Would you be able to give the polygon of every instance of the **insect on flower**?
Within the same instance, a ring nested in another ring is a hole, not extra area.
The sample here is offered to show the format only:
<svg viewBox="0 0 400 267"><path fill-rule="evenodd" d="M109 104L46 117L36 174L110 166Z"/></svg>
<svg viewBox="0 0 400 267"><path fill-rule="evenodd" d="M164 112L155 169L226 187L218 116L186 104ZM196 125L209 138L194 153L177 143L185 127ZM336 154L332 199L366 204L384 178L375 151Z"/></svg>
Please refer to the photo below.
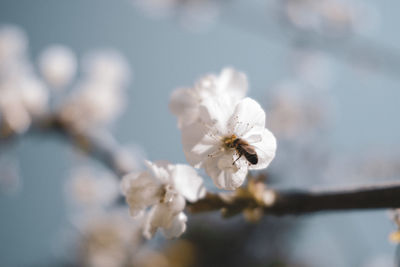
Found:
<svg viewBox="0 0 400 267"><path fill-rule="evenodd" d="M232 148L236 150L238 154L239 157L232 163L232 165L244 155L248 162L252 165L254 165L258 163L258 157L254 147L244 140L240 138L239 139L236 135L232 135L232 136L225 139L224 143L227 148Z"/></svg>

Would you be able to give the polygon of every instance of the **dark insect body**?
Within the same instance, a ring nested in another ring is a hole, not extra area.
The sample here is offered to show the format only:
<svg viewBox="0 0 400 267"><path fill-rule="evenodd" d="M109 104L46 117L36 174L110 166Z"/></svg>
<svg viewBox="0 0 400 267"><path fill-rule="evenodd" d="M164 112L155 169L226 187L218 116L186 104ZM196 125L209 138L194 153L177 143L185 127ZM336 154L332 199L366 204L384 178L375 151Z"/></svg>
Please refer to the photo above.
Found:
<svg viewBox="0 0 400 267"><path fill-rule="evenodd" d="M250 164L254 165L258 163L258 157L254 147L247 143L245 140L238 138L234 135L230 137L225 139L224 142L227 147L236 149L237 152L239 156L233 163L233 164L243 156L245 156L245 157Z"/></svg>
<svg viewBox="0 0 400 267"><path fill-rule="evenodd" d="M238 138L233 141L233 143L234 147L238 153L239 155L239 157L232 163L234 164L237 160L241 158L241 157L243 154L248 161L248 162L254 165L258 163L258 157L256 152L253 146L252 146L245 141L239 138Z"/></svg>

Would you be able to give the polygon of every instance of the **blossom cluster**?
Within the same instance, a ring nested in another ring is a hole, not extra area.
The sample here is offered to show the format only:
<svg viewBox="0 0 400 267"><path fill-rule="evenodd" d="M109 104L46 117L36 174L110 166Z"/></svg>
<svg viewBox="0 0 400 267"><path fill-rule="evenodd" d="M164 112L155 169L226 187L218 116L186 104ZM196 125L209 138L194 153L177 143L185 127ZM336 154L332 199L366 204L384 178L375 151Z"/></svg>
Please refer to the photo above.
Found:
<svg viewBox="0 0 400 267"><path fill-rule="evenodd" d="M248 82L245 74L227 67L218 75L208 75L200 79L193 87L178 89L172 93L169 107L178 120L178 127L182 133L183 150L189 165L168 163L163 161L154 162L146 161L147 170L129 173L123 179L121 187L130 209L131 215L140 219L145 237L151 238L159 228L166 237L178 237L185 231L187 218L184 212L186 202L195 202L206 195L203 180L196 169L203 168L219 189L234 190L242 185L249 170L266 168L275 156L276 142L274 135L265 127L265 112L256 101L246 96L248 89ZM97 132L101 136L102 131L95 131L105 127L120 113L124 105L123 93L129 79L129 67L124 58L114 51L103 51L93 52L84 56L81 65L72 50L65 46L53 45L42 51L38 58L38 75L26 55L27 39L22 31L15 27L8 26L0 29L0 125L5 125L14 133L23 133L37 116L55 116L69 132L88 135L94 138L93 132ZM85 210L92 209L99 204L104 207L116 199L116 187L106 179L84 170L74 174L68 189L76 193L74 199L86 206ZM82 74L77 82L73 82L80 64ZM94 175L99 179L95 183Z"/></svg>
<svg viewBox="0 0 400 267"><path fill-rule="evenodd" d="M242 185L247 175L248 170L266 168L274 158L276 147L276 140L272 133L265 127L266 119L265 112L255 100L245 96L248 89L247 77L242 73L229 68L223 70L219 76L209 75L199 80L193 88L176 90L171 96L170 109L178 118L178 126L181 130L183 147L187 161L196 168L204 168L206 172L213 180L216 186L221 189L233 190Z"/></svg>
<svg viewBox="0 0 400 267"><path fill-rule="evenodd" d="M245 180L248 170L266 168L274 158L276 147L276 140L272 133L265 127L265 113L259 104L254 100L246 96L248 85L246 75L231 68L222 69L221 75L208 75L202 78L191 88L184 88L178 89L172 93L169 107L172 113L178 117L178 127L182 132L182 140L184 152L187 160L191 166L179 164L175 165L165 162L146 162L148 170L125 176L122 185L123 192L129 205L131 214L135 216L144 217L144 236L150 239L160 227L166 237L177 237L185 231L187 218L183 212L186 201L194 202L203 197L206 191L202 179L197 173L196 168L204 168L207 174L211 177L218 188L228 190L233 190L241 186Z"/></svg>
<svg viewBox="0 0 400 267"><path fill-rule="evenodd" d="M34 72L32 67L27 58L27 39L23 31L15 26L5 25L0 27L0 121L2 121L2 135L6 135L10 132L22 133L28 128L34 118L43 114L46 110L48 99L48 94L46 86L37 76Z"/></svg>
<svg viewBox="0 0 400 267"><path fill-rule="evenodd" d="M0 27L0 120L3 134L25 132L34 120L53 112L58 114L60 120L73 131L85 132L105 126L122 112L124 105L124 90L129 80L129 66L123 57L115 51L111 50L93 51L82 58L82 77L75 85L73 81L77 72L78 65L76 56L70 48L60 45L50 45L39 54L37 67L29 59L27 54L28 40L23 30L16 26L4 25Z"/></svg>

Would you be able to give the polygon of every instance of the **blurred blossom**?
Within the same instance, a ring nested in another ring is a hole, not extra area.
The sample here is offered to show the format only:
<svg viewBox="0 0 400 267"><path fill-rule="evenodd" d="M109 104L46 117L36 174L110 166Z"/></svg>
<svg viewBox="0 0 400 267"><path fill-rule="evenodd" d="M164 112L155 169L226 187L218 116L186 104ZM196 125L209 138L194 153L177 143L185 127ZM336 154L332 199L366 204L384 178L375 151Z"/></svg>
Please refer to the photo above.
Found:
<svg viewBox="0 0 400 267"><path fill-rule="evenodd" d="M366 33L376 27L379 21L377 13L373 7L361 1L327 0L287 0L283 2L285 15L290 23L291 23L296 27L303 30L310 30L329 37L340 37L354 33Z"/></svg>
<svg viewBox="0 0 400 267"><path fill-rule="evenodd" d="M140 227L140 221L134 221L124 209L119 209L108 212L87 215L74 221L81 234L80 240L78 240L78 250L79 266L98 267L119 267L130 266L128 264L138 251L141 242Z"/></svg>
<svg viewBox="0 0 400 267"><path fill-rule="evenodd" d="M318 51L313 51L295 50L294 55L294 71L296 76L305 83L310 86L316 89L328 89L333 81L333 76L332 65L328 56L322 52Z"/></svg>
<svg viewBox="0 0 400 267"><path fill-rule="evenodd" d="M87 81L78 85L74 92L69 97L64 104L61 110L61 118L75 130L84 132L96 128L107 126L112 121L122 112L124 105L124 99L121 92L115 91L113 87L109 87L108 84L103 84L97 81Z"/></svg>
<svg viewBox="0 0 400 267"><path fill-rule="evenodd" d="M299 136L301 134L310 134L325 124L326 120L329 119L329 104L325 100L314 95L312 97L301 89L300 85L295 81L284 81L274 87L273 92L268 98L269 116L269 127L279 136L288 139L292 139Z"/></svg>
<svg viewBox="0 0 400 267"><path fill-rule="evenodd" d="M182 26L190 30L196 31L208 29L212 25L214 24L219 14L219 9L220 9L218 1L214 0L133 0L133 4L142 10L148 15L154 18L160 18L173 15L177 16Z"/></svg>
<svg viewBox="0 0 400 267"><path fill-rule="evenodd" d="M26 50L27 50L28 42L26 35L24 31L18 27L13 25L0 25L0 70L7 66L5 65L13 61L19 60L25 56Z"/></svg>
<svg viewBox="0 0 400 267"><path fill-rule="evenodd" d="M120 192L119 187L118 178L106 172L93 169L89 167L80 167L73 170L67 182L65 189L68 200L75 205L84 209L91 209L103 208L111 205L117 198Z"/></svg>
<svg viewBox="0 0 400 267"><path fill-rule="evenodd" d="M180 164L174 165L164 162L147 162L148 170L138 173L131 173L123 178L122 189L130 208L131 216L139 216L148 210L145 216L144 235L148 239L153 237L158 228L161 228L163 233L167 238L178 237L185 231L187 218L183 211L186 200L193 202L204 196L206 192L201 178L194 169L187 165ZM151 207L149 211L147 207Z"/></svg>
<svg viewBox="0 0 400 267"><path fill-rule="evenodd" d="M146 152L139 145L129 144L125 145L116 151L115 156L115 163L117 167L117 169L122 170L127 170L131 172L135 170L137 171L138 170L142 169L144 162L145 164Z"/></svg>
<svg viewBox="0 0 400 267"><path fill-rule="evenodd" d="M81 82L77 84L75 89L66 100L61 109L60 114L62 120L68 124L76 131L86 131L107 126L111 122L122 112L125 106L125 90L126 84L129 78L129 68L127 62L117 52L105 51L103 52L96 52L88 55L83 61L83 65L84 76Z"/></svg>
<svg viewBox="0 0 400 267"><path fill-rule="evenodd" d="M2 124L3 130L20 133L24 132L29 126L31 122L35 117L43 115L47 108L48 96L48 92L45 86L34 73L26 55L27 41L22 31L15 27L11 26L5 26L0 29L0 117Z"/></svg>
<svg viewBox="0 0 400 267"><path fill-rule="evenodd" d="M62 89L70 83L76 72L77 64L75 55L71 49L62 45L53 45L48 47L40 54L39 61L39 67L42 74L51 88L58 89Z"/></svg>
<svg viewBox="0 0 400 267"><path fill-rule="evenodd" d="M244 98L248 90L248 84L246 75L243 73L230 68L224 68L218 76L210 74L205 76L198 80L192 88L186 88L176 89L172 94L170 100L169 107L172 113L178 117L178 127L181 128L184 126L189 125L199 120L200 112L200 107L203 102L213 98L226 97L228 98L232 105L234 105L239 101Z"/></svg>
<svg viewBox="0 0 400 267"><path fill-rule="evenodd" d="M141 249L133 258L130 265L127 266L138 267L175 267L174 265L170 266L167 257L162 253L149 249Z"/></svg>
<svg viewBox="0 0 400 267"><path fill-rule="evenodd" d="M99 51L94 51L88 54L83 58L82 63L83 72L86 76L88 80L92 81L96 81L100 84L105 83L112 89L118 90L122 88L126 85L129 80L131 74L129 65L126 59L120 54L116 51L112 50L97 50Z"/></svg>

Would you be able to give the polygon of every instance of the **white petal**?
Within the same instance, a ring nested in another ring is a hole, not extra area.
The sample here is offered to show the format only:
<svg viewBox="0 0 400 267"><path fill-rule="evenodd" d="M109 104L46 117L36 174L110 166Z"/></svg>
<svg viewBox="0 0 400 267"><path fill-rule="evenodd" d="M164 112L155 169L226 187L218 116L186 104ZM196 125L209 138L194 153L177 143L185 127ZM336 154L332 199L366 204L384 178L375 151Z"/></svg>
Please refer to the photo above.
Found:
<svg viewBox="0 0 400 267"><path fill-rule="evenodd" d="M242 163L244 162L239 159L240 164L233 164L234 160L233 155L226 154L218 159L209 159L205 167L206 172L213 180L216 186L221 189L230 190L234 190L243 184L248 172L247 165Z"/></svg>
<svg viewBox="0 0 400 267"><path fill-rule="evenodd" d="M189 201L193 202L205 196L206 191L203 185L203 180L197 173L195 169L187 165L177 164L174 169L172 176L174 181L175 189Z"/></svg>
<svg viewBox="0 0 400 267"><path fill-rule="evenodd" d="M228 123L229 127L233 127L233 131L238 137L242 137L250 131L254 129L261 129L265 127L265 112L258 103L254 100L250 98L245 98L236 105L235 110Z"/></svg>
<svg viewBox="0 0 400 267"><path fill-rule="evenodd" d="M228 134L229 130L227 127L228 126L228 122L234 111L236 101L234 101L227 95L223 94L212 98L205 99L201 104L199 108L199 116L201 121L212 129L214 135L222 136Z"/></svg>
<svg viewBox="0 0 400 267"><path fill-rule="evenodd" d="M181 212L176 216L174 217L170 227L166 228L163 229L163 233L166 238L173 238L178 237L184 233L186 229L187 216L182 212Z"/></svg>
<svg viewBox="0 0 400 267"><path fill-rule="evenodd" d="M147 238L151 238L155 233L158 228L170 228L172 225L175 216L176 216L184 209L185 205L185 201L183 197L179 195L175 195L177 196L170 202L166 203L160 203L152 207L147 216L146 222L144 226L144 236Z"/></svg>
<svg viewBox="0 0 400 267"><path fill-rule="evenodd" d="M191 90L192 89L176 89L172 94L170 99L169 108L173 114L178 117L178 127L180 128L184 125L192 124L198 117L199 100Z"/></svg>
<svg viewBox="0 0 400 267"><path fill-rule="evenodd" d="M196 167L200 167L205 159L207 159L208 155L212 153L219 148L219 139L215 136L208 132L210 130L203 124L198 122L193 124L186 126L182 128L182 140L183 148L186 159L190 165Z"/></svg>
<svg viewBox="0 0 400 267"><path fill-rule="evenodd" d="M262 130L262 141L250 144L254 146L257 153L258 159L258 163L255 165L251 165L250 164L249 169L262 169L267 167L273 159L274 158L277 146L276 139L272 133L267 129Z"/></svg>
<svg viewBox="0 0 400 267"><path fill-rule="evenodd" d="M74 76L76 71L77 65L76 57L72 50L67 47L60 45L53 45L44 50L40 56L39 61L39 66L43 76L50 85L54 88L60 88L66 86L71 80Z"/></svg>
<svg viewBox="0 0 400 267"><path fill-rule="evenodd" d="M158 180L162 183L166 184L171 182L169 169L171 165L169 162L165 161L159 161L155 162L147 161L146 159L145 164L150 171L154 178Z"/></svg>
<svg viewBox="0 0 400 267"><path fill-rule="evenodd" d="M130 174L124 177L122 185L124 195L126 196L126 200L130 208L131 215L135 216L140 213L140 211L146 208L159 202L161 197L162 189L161 185L154 180L148 172L144 172L139 175L134 174Z"/></svg>
<svg viewBox="0 0 400 267"><path fill-rule="evenodd" d="M226 68L224 69L223 69L219 77L218 82L218 87L224 92L220 92L227 94L236 100L239 100L245 96L248 90L248 83L246 75L231 68Z"/></svg>

